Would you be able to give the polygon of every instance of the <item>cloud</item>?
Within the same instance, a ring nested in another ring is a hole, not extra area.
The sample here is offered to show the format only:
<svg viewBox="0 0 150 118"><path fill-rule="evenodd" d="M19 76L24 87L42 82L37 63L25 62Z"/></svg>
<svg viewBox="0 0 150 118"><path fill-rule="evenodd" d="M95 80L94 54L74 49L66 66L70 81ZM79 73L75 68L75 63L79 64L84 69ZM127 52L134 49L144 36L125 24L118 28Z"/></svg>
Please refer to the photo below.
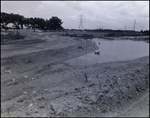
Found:
<svg viewBox="0 0 150 118"><path fill-rule="evenodd" d="M40 17L46 19L48 19L52 17L52 16L56 16L60 18L64 23L63 22L63 27L68 28L78 28L79 24L78 20L80 14L83 14L85 17L84 27L87 28L95 28L100 27L116 29L123 29L125 24L126 24L128 29L133 29L133 25L135 18L136 20L136 27L139 31L142 27L142 25L145 29L149 29L149 1L2 1L1 10L3 12L12 13L16 13L22 15L26 17Z"/></svg>
<svg viewBox="0 0 150 118"><path fill-rule="evenodd" d="M32 17L35 13L35 11L39 4L40 6L41 2L39 1L1 1L1 8L2 12L13 13L23 15L27 17Z"/></svg>

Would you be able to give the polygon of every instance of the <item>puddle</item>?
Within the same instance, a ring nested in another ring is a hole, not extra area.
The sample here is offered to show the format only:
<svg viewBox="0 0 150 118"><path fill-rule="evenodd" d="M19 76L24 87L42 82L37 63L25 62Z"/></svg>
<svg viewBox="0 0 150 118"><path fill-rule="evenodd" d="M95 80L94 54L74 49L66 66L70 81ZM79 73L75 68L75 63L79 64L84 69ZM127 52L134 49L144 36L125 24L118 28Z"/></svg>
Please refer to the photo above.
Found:
<svg viewBox="0 0 150 118"><path fill-rule="evenodd" d="M141 41L123 40L109 40L103 39L95 38L91 40L94 41L97 45L100 48L95 52L99 52L99 54L95 54L94 52L90 53L87 54L76 58L65 61L64 63L66 63L70 65L85 65L97 63L100 63L112 61L122 61L131 60L140 57L144 56L148 56L149 54L149 44L145 42ZM100 45L99 43L100 41Z"/></svg>

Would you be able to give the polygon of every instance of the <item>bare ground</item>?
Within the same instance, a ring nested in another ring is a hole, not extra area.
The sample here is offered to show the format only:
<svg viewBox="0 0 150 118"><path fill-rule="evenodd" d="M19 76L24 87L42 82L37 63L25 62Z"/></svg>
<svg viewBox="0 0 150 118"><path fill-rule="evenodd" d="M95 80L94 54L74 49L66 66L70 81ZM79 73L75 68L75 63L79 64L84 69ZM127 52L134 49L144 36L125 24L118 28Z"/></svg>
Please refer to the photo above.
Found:
<svg viewBox="0 0 150 118"><path fill-rule="evenodd" d="M103 63L84 66L72 66L68 64L64 63L64 61L69 59L74 58L87 53L92 52L97 49L96 45L92 42L81 39L51 35L48 34L43 36L35 33L25 38L27 39L21 40L13 43L9 43L2 45L1 50L1 116L45 116L118 116L149 116L149 56L147 56L132 60L128 61L112 62ZM39 39L34 40L38 37Z"/></svg>

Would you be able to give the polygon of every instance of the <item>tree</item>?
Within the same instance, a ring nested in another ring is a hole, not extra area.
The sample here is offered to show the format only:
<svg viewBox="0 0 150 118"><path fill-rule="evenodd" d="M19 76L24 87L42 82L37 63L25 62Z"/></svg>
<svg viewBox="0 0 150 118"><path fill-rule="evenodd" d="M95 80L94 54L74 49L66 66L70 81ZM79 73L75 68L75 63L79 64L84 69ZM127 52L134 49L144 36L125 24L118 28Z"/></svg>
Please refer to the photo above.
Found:
<svg viewBox="0 0 150 118"><path fill-rule="evenodd" d="M53 17L49 19L49 25L48 23L50 30L61 30L62 28L62 26L61 26L63 22L62 23L61 19L57 18L59 17L53 16Z"/></svg>
<svg viewBox="0 0 150 118"><path fill-rule="evenodd" d="M5 29L6 30L9 28L7 27L8 23L12 22L10 21L11 19L10 20L10 15L7 13L2 12L1 15L1 27Z"/></svg>
<svg viewBox="0 0 150 118"><path fill-rule="evenodd" d="M1 28L3 28L8 29L7 25L9 24L7 23L13 23L13 27L14 29L18 29L22 28L23 30L23 25L24 25L29 28L30 27L35 30L37 28L43 30L54 30L54 31L58 30L62 30L64 28L61 26L63 22L58 17L54 16L48 20L47 19L45 20L42 18L35 18L37 17L33 18L32 17L30 18L25 18L24 16L17 14L10 13L12 14L10 14L2 12L1 15Z"/></svg>
<svg viewBox="0 0 150 118"><path fill-rule="evenodd" d="M14 29L20 29L20 27L23 29L24 18L25 20L24 16L17 14L15 14L11 13L10 16L10 22L13 23L14 27Z"/></svg>
<svg viewBox="0 0 150 118"><path fill-rule="evenodd" d="M36 27L42 30L46 29L45 28L45 20L42 18L37 18L35 24L38 26Z"/></svg>

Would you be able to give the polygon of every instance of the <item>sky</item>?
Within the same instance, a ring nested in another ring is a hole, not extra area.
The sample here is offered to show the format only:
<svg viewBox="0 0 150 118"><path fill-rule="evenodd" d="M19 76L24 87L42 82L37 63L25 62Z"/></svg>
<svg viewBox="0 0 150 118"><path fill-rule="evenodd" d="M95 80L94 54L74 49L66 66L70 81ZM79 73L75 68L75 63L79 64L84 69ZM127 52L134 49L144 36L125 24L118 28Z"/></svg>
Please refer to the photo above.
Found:
<svg viewBox="0 0 150 118"><path fill-rule="evenodd" d="M37 17L46 19L50 19L52 16L56 16L61 19L63 23L62 26L67 29L78 29L81 21L81 19L80 15L82 14L82 21L84 29L97 29L101 28L105 29L124 30L124 29L129 30L133 30L134 24L135 22L135 29L136 31L145 30L149 30L149 1L1 1L1 12L11 13L23 15L25 17Z"/></svg>

